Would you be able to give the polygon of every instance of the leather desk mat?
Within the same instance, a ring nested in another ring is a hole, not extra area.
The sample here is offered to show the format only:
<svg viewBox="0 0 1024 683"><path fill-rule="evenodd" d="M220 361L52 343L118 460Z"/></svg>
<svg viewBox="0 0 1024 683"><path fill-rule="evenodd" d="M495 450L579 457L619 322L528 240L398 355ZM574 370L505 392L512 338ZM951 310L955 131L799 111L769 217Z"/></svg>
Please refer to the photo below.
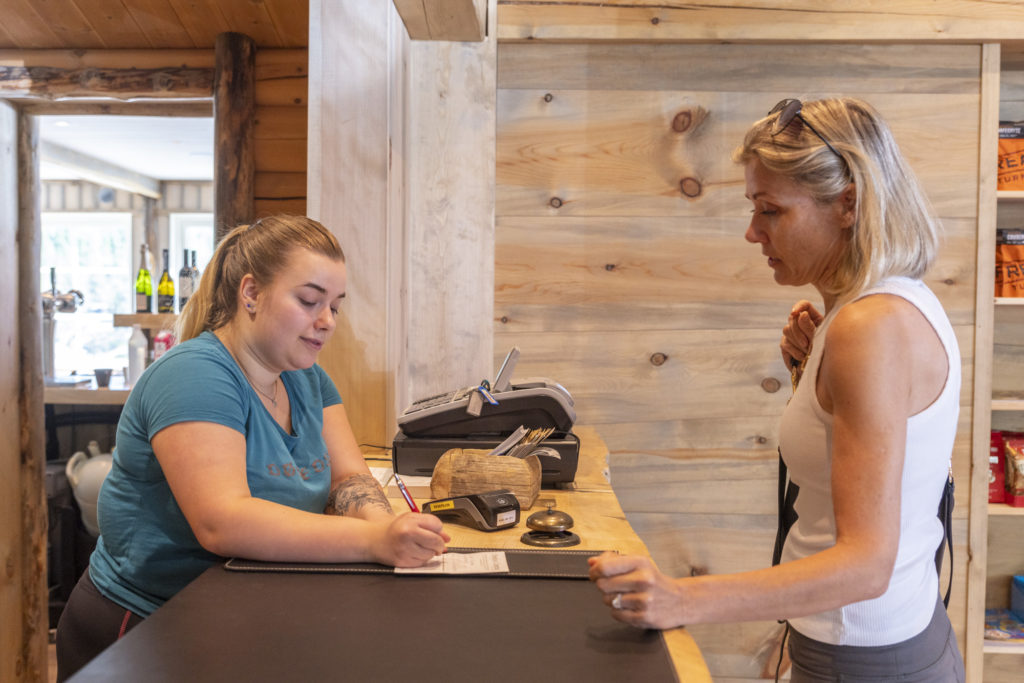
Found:
<svg viewBox="0 0 1024 683"><path fill-rule="evenodd" d="M504 552L509 569L508 573L489 573L477 575L498 578L546 578L589 579L589 567L587 558L600 555L602 551L555 549L513 549L491 548L449 547L447 553ZM394 574L394 567L373 563L316 563L270 562L232 558L225 563L225 568L232 571L251 572L341 573L379 573Z"/></svg>
<svg viewBox="0 0 1024 683"><path fill-rule="evenodd" d="M395 575L391 573L334 573L230 571L218 565L207 571L169 602L85 667L71 681L143 680L148 682L213 681L394 681L404 683L444 682L621 681L661 682L678 680L660 631L643 631L614 621L590 581L541 578L499 578L480 576Z"/></svg>

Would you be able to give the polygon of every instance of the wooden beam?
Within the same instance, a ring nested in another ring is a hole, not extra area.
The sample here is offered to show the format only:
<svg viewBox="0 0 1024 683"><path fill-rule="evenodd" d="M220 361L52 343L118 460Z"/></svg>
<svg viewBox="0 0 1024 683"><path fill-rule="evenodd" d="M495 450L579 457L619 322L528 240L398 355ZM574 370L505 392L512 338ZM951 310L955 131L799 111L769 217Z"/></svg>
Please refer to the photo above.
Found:
<svg viewBox="0 0 1024 683"><path fill-rule="evenodd" d="M213 70L214 65L214 51L207 49L181 49L177 50L147 49L132 50L96 49L0 49L0 66L44 67L68 70L99 69L160 69L170 67Z"/></svg>
<svg viewBox="0 0 1024 683"><path fill-rule="evenodd" d="M253 195L255 163L254 139L255 111L255 45L251 39L240 33L223 33L218 36L216 43L216 74L214 86L215 151L214 156L215 209L214 222L217 241L234 226L250 222L254 218Z"/></svg>
<svg viewBox="0 0 1024 683"><path fill-rule="evenodd" d="M124 102L120 101L72 99L57 101L42 99L25 98L17 100L17 106L21 111L35 115L113 115L175 117L212 117L213 112L212 92L210 97L205 99L142 101Z"/></svg>
<svg viewBox="0 0 1024 683"><path fill-rule="evenodd" d="M213 70L206 68L166 67L144 69L134 68L95 68L73 69L38 66L0 66L0 96L10 99L29 97L58 100L66 98L102 96L125 100L137 98L206 98L212 94Z"/></svg>
<svg viewBox="0 0 1024 683"><path fill-rule="evenodd" d="M99 185L103 185L157 199L162 196L160 181L151 177L54 143L42 140L39 147L39 157L41 161L52 163L73 171L76 175Z"/></svg>
<svg viewBox="0 0 1024 683"><path fill-rule="evenodd" d="M19 112L18 130L18 177L19 181L17 250L19 290L18 301L18 342L21 394L19 405L20 421L20 469L10 473L20 480L20 510L21 546L17 551L21 581L21 646L18 655L19 679L29 681L45 681L47 668L46 643L48 612L46 584L47 514L44 480L45 461L42 338L42 309L40 301L39 253L40 249L38 161L36 155L39 140L37 123L32 116ZM10 558L7 573L12 571Z"/></svg>
<svg viewBox="0 0 1024 683"><path fill-rule="evenodd" d="M933 41L966 43L1019 41L1024 33L1024 6L1019 3L995 3L976 0L949 0L939 3L929 0L902 0L897 3L881 3L870 0L822 0L772 3L761 0L706 0L701 2L667 3L660 0L625 0L598 2L591 0L501 0L498 10L498 40L530 40L736 42L902 42Z"/></svg>
<svg viewBox="0 0 1024 683"><path fill-rule="evenodd" d="M413 40L480 42L486 37L487 0L393 0L396 8L404 23L409 36Z"/></svg>

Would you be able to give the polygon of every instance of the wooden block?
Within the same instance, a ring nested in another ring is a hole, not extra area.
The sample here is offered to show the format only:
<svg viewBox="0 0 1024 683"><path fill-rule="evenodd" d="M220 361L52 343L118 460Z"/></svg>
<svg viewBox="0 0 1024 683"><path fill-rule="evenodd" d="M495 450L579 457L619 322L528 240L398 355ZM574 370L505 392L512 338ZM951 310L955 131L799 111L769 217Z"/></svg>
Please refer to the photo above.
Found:
<svg viewBox="0 0 1024 683"><path fill-rule="evenodd" d="M435 498L444 498L486 492L499 489L508 489L516 496L523 511L529 509L537 499L540 490L541 470L539 459L532 454L523 458L489 455L486 450L466 449L450 449L443 454L435 467L431 482L431 495Z"/></svg>
<svg viewBox="0 0 1024 683"><path fill-rule="evenodd" d="M438 0L434 2L425 3L420 0L394 0L394 4L406 27L411 40L469 41L478 42L483 40L485 35L485 20L486 0Z"/></svg>

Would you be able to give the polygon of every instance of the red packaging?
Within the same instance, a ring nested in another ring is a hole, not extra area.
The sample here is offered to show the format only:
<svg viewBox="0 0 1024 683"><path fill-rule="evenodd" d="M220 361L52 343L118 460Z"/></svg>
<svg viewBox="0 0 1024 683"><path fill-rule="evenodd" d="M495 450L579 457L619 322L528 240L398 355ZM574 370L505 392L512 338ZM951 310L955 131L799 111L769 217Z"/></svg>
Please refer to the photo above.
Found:
<svg viewBox="0 0 1024 683"><path fill-rule="evenodd" d="M989 472L988 503L1005 503L1005 472L1003 463L1004 459L1004 434L998 430L992 430L991 434L989 458Z"/></svg>
<svg viewBox="0 0 1024 683"><path fill-rule="evenodd" d="M159 358L176 343L171 332L167 330L162 330L156 334L153 340L153 360L159 359Z"/></svg>
<svg viewBox="0 0 1024 683"><path fill-rule="evenodd" d="M1005 478L1005 502L1011 506L1024 507L1024 435L1018 434L1004 436Z"/></svg>

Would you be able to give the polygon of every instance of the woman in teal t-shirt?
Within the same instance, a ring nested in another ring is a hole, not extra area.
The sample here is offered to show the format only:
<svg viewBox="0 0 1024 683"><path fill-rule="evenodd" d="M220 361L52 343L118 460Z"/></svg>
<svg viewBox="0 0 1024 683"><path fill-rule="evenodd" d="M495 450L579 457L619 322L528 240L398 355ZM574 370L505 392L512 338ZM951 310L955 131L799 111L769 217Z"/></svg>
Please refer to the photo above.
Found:
<svg viewBox="0 0 1024 683"><path fill-rule="evenodd" d="M57 633L58 679L63 681L222 557L315 562L371 561L401 567L419 566L445 550L448 539L437 517L412 513L396 516L364 462L334 383L314 361L335 328L338 308L345 294L346 272L343 253L335 237L320 224L306 217L279 216L236 228L220 242L195 294L180 315L177 345L145 371L130 395L118 425L113 467L97 501L101 534L87 570L75 588L61 618Z"/></svg>

